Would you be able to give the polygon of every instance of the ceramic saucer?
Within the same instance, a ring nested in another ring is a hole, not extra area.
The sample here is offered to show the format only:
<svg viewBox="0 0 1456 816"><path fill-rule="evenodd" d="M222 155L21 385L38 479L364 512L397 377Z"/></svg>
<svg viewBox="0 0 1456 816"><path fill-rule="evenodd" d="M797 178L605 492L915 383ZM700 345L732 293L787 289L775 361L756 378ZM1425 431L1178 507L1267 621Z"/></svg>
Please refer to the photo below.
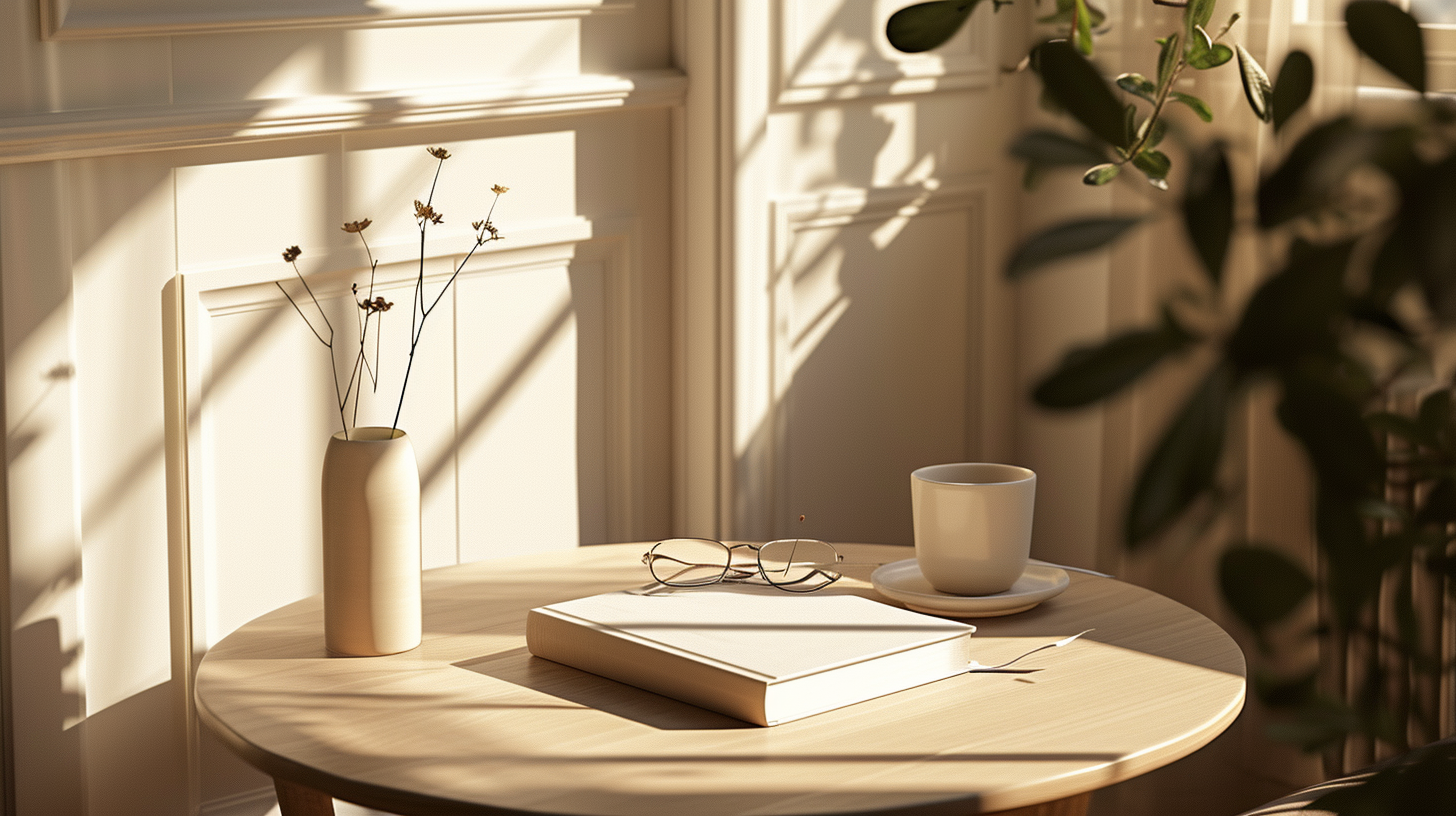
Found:
<svg viewBox="0 0 1456 816"><path fill-rule="evenodd" d="M921 572L914 558L889 563L879 567L871 574L871 583L877 591L904 604L912 610L929 614L956 617L988 617L1008 615L1031 609L1043 601L1060 594L1069 584L1068 574L1063 569L1031 562L1010 589L998 594L983 596L962 596L939 592L933 588Z"/></svg>

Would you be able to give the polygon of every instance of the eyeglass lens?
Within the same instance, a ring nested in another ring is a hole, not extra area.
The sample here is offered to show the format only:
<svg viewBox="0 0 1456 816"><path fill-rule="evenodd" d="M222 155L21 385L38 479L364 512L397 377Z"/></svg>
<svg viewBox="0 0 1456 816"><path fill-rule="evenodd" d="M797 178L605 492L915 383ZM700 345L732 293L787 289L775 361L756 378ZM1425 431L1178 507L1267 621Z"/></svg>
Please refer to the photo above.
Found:
<svg viewBox="0 0 1456 816"><path fill-rule="evenodd" d="M659 582L671 586L699 586L720 582L727 574L730 562L730 552L727 546L715 540L688 538L675 538L659 542L651 548L646 559L653 578Z"/></svg>
<svg viewBox="0 0 1456 816"><path fill-rule="evenodd" d="M768 542L759 549L758 556L761 571L766 580L782 589L793 591L814 591L841 577L834 567L838 560L837 551L826 542L813 539L784 539Z"/></svg>

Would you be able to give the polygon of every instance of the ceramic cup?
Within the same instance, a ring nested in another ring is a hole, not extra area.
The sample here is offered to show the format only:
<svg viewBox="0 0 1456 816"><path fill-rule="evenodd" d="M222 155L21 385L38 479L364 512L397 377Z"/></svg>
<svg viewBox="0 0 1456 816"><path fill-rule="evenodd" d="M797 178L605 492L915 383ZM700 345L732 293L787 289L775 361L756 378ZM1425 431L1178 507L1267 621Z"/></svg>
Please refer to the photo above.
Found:
<svg viewBox="0 0 1456 816"><path fill-rule="evenodd" d="M911 475L915 551L918 566L929 583L940 592L967 596L990 595L1008 590L1023 573L1028 560L1033 518L1036 478L1034 471L1013 465L985 463L954 463L917 468Z"/></svg>

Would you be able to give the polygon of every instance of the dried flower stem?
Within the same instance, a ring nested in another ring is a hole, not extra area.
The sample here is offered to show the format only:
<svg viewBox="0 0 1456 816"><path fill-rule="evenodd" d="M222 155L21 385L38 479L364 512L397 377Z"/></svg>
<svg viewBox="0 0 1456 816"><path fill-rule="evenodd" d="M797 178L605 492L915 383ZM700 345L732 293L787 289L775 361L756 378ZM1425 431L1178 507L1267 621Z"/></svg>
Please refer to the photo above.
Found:
<svg viewBox="0 0 1456 816"><path fill-rule="evenodd" d="M296 260L300 253L297 247L290 247L284 254L286 260L292 266L296 276L303 285L310 298L328 330L327 340L304 313L300 306L278 280L275 283L321 343L328 349L331 368L331 376L336 394L336 399L346 440L348 439L348 425L344 409L348 392L340 393L337 365L333 351L334 330L322 307L306 281L297 267Z"/></svg>
<svg viewBox="0 0 1456 816"><path fill-rule="evenodd" d="M397 428L417 347L423 333L424 323L469 261L477 249L489 242L503 239L490 220L500 196L509 189L496 184L492 189L495 195L485 220L473 223L476 233L476 240L469 251L454 269L451 275L428 306L424 303L424 249L428 224L441 223L439 215L433 212L428 201L423 209L416 207L421 239L421 261L416 283L415 296L412 300L412 325L410 349L396 413L391 429ZM418 326L413 316L417 306L419 313ZM435 189L432 184L430 199ZM440 157L441 165L445 157Z"/></svg>
<svg viewBox="0 0 1456 816"><path fill-rule="evenodd" d="M352 365L347 386L341 390L334 350L334 330L317 298L297 268L296 261L301 252L296 245L283 251L283 259L292 265L295 273L307 292L326 328L327 337L304 312L299 304L280 282L275 283L317 338L329 351L337 403L345 439L349 439L348 400L353 399L353 420L356 427L365 376L369 378L373 391L377 392L381 372L380 363L383 313L395 305L374 294L378 262L362 233L373 222L366 219L343 224L343 231L359 235L370 266L369 285L363 300L358 300L358 284L351 287L355 303L364 315L355 315L359 346ZM491 221L498 198L509 189L497 184L491 188L495 195L485 220L472 223L476 233L474 243L431 302L426 304L424 288L427 231L430 225L443 223L443 214L433 209L433 196L438 184L444 159L450 158L449 150L431 146L427 151L438 160L426 202L414 201L415 215L420 235L420 252L414 290L411 295L411 321L409 354L391 430L397 430L413 363L426 320L478 248L502 237ZM376 312L380 319L374 324L375 350L372 366L367 351L370 323Z"/></svg>

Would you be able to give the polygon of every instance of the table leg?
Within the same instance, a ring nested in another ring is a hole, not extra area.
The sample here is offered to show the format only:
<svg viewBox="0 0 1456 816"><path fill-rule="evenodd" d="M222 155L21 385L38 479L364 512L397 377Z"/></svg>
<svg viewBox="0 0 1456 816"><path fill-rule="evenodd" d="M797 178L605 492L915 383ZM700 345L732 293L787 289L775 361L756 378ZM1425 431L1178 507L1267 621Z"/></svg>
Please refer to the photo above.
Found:
<svg viewBox="0 0 1456 816"><path fill-rule="evenodd" d="M307 786L275 778L274 783L277 798L282 816L334 816L333 800L330 796Z"/></svg>
<svg viewBox="0 0 1456 816"><path fill-rule="evenodd" d="M1083 793L1062 799L1026 807L994 812L985 816L1086 816L1091 797L1091 793Z"/></svg>

